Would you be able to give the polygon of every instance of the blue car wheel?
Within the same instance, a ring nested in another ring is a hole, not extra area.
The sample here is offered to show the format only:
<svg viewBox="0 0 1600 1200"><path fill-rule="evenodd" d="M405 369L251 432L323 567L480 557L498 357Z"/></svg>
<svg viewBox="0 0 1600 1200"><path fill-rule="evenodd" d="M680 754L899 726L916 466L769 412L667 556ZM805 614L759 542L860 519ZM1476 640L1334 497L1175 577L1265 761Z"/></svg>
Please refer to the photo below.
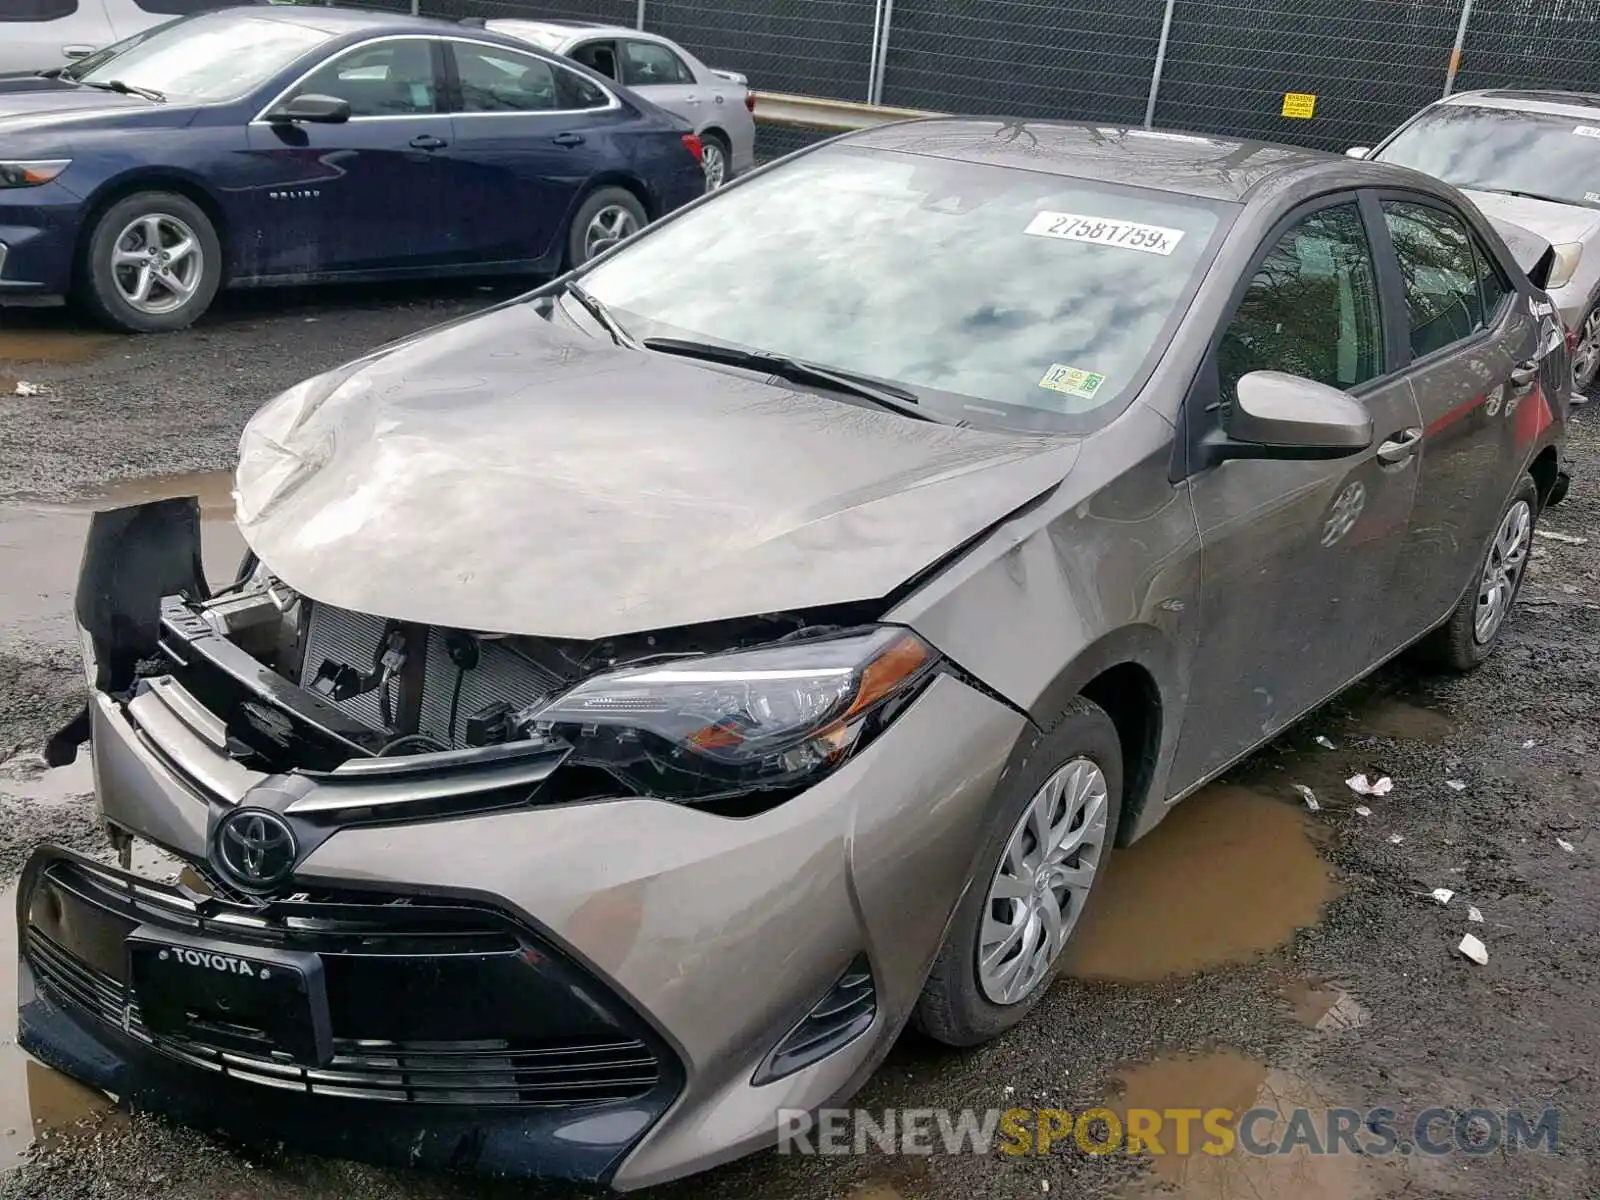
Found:
<svg viewBox="0 0 1600 1200"><path fill-rule="evenodd" d="M163 332L186 328L208 309L221 283L222 249L213 225L202 209L184 195L164 192L144 192L125 197L100 215L88 243L82 275L82 301L93 314L114 328L134 332Z"/></svg>

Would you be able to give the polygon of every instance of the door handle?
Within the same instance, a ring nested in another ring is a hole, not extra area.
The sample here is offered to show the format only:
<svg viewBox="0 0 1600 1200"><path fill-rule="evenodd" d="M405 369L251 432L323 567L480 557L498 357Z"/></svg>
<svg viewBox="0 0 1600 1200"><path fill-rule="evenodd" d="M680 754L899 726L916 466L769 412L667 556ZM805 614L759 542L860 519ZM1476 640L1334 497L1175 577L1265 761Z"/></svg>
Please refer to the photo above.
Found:
<svg viewBox="0 0 1600 1200"><path fill-rule="evenodd" d="M551 140L557 145L568 147L574 147L583 144L585 140L583 135L571 132L565 132L554 136Z"/></svg>
<svg viewBox="0 0 1600 1200"><path fill-rule="evenodd" d="M1531 360L1518 364L1510 372L1510 380L1513 385L1519 388L1529 386L1537 380L1541 365L1539 360Z"/></svg>
<svg viewBox="0 0 1600 1200"><path fill-rule="evenodd" d="M86 45L67 45L60 48L63 56L70 59L80 59L93 53L93 47Z"/></svg>
<svg viewBox="0 0 1600 1200"><path fill-rule="evenodd" d="M447 141L431 134L422 134L411 139L409 145L414 148L425 150L434 150L443 148L448 145Z"/></svg>
<svg viewBox="0 0 1600 1200"><path fill-rule="evenodd" d="M698 105L703 102L701 97L688 97L683 100L684 105Z"/></svg>
<svg viewBox="0 0 1600 1200"><path fill-rule="evenodd" d="M1410 428L1396 433L1378 447L1376 456L1380 462L1390 465L1403 463L1415 454L1423 439L1423 430L1416 428Z"/></svg>

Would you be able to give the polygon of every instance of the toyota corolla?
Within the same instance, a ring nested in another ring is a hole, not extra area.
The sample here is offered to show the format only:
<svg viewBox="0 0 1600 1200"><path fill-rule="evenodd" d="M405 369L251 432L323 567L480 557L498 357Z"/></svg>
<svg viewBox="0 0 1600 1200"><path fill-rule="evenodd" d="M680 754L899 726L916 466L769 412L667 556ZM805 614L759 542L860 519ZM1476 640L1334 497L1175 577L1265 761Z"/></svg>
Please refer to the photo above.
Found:
<svg viewBox="0 0 1600 1200"><path fill-rule="evenodd" d="M79 1079L186 1121L347 1155L641 1188L773 1143L778 1111L836 1103L865 1081L908 1022L949 1045L978 1044L1018 1024L1041 997L1115 856L1188 795L1374 666L1410 647L1448 670L1473 668L1503 636L1542 508L1560 499L1571 370L1557 314L1494 228L1446 184L1388 165L1224 140L1045 123L934 119L861 132L748 175L540 290L307 380L262 409L243 434L235 502L250 554L234 582L211 591L200 573L195 503L165 500L96 517L76 603L91 691L87 714L48 748L59 763L89 734L100 802L119 862L41 847L21 883L21 1042ZM135 867L140 842L181 860L175 878ZM1529 265L1549 262L1548 244L1520 237Z"/></svg>

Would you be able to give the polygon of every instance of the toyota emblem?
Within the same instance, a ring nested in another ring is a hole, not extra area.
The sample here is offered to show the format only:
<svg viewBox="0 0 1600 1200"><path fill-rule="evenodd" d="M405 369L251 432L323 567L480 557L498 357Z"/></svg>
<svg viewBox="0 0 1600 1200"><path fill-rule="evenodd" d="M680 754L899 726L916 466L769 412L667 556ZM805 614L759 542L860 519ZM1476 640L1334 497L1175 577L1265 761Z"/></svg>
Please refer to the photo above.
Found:
<svg viewBox="0 0 1600 1200"><path fill-rule="evenodd" d="M293 871L298 855L298 846L292 829L282 817L272 811L261 809L240 809L227 814L218 824L214 837L213 856L217 867L230 881L246 889L259 891L271 888L287 879Z"/></svg>

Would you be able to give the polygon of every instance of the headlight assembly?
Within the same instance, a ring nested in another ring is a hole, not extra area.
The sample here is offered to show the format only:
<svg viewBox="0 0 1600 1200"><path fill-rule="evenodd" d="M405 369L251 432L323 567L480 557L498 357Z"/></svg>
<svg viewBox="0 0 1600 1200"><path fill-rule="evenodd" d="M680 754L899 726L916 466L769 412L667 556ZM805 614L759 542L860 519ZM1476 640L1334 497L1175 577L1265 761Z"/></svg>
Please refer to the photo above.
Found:
<svg viewBox="0 0 1600 1200"><path fill-rule="evenodd" d="M31 161L0 161L0 190L38 186L51 182L70 165L71 160L35 160Z"/></svg>
<svg viewBox="0 0 1600 1200"><path fill-rule="evenodd" d="M1547 285L1547 290L1562 287L1571 281L1580 263L1583 251L1583 244L1575 242L1557 245L1553 247L1555 258Z"/></svg>
<svg viewBox="0 0 1600 1200"><path fill-rule="evenodd" d="M838 636L789 642L763 648L621 671L591 678L550 703L519 713L519 724L530 734L571 744L572 762L605 769L643 795L693 802L770 789L792 789L809 785L833 770L870 737L931 677L939 662L936 653L912 632L895 627L875 627Z"/></svg>

